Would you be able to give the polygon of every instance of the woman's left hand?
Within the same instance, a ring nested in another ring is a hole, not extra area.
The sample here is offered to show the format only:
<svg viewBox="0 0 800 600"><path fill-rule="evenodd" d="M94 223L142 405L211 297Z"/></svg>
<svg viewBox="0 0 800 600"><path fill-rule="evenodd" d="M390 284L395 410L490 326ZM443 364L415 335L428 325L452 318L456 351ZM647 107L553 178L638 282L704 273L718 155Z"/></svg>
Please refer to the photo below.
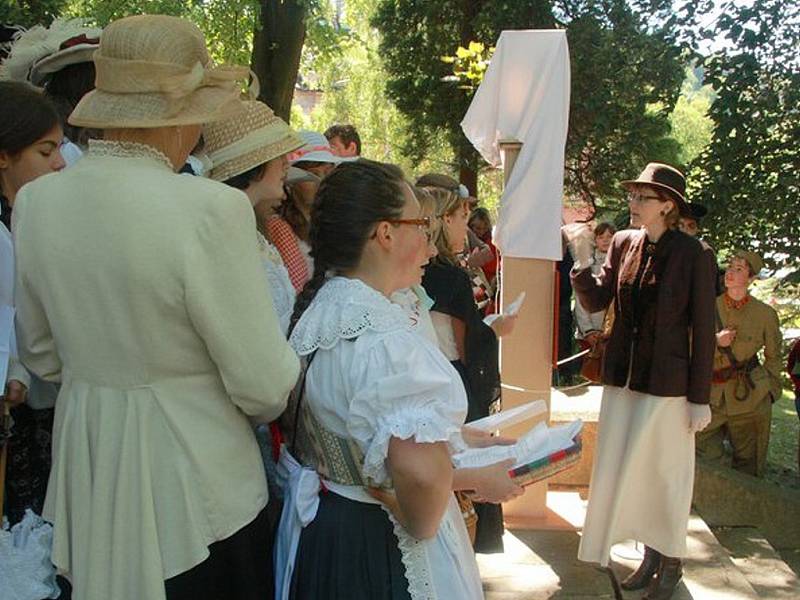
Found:
<svg viewBox="0 0 800 600"><path fill-rule="evenodd" d="M689 415L689 429L690 433L696 433L702 431L710 424L712 416L710 406L707 404L697 404L687 402Z"/></svg>
<svg viewBox="0 0 800 600"><path fill-rule="evenodd" d="M462 438L469 447L482 448L499 445L506 446L515 444L517 440L514 438L502 436L494 436L490 433L464 424L461 429Z"/></svg>

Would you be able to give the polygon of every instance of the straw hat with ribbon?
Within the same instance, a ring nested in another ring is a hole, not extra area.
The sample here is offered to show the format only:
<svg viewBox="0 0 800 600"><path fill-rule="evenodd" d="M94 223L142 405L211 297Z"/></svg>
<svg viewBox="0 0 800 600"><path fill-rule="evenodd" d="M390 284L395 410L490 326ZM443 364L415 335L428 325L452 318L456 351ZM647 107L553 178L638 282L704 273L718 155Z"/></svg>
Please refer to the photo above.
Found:
<svg viewBox="0 0 800 600"><path fill-rule="evenodd" d="M244 114L234 117L210 123L204 127L205 151L213 165L208 177L218 181L224 181L301 147L304 141L263 102L252 100L244 102Z"/></svg>
<svg viewBox="0 0 800 600"><path fill-rule="evenodd" d="M96 69L96 89L85 95L68 118L71 125L101 129L118 128L149 128L206 123L241 113L240 82L247 78L249 70L243 67L215 67L210 62L203 35L197 26L185 19L161 15L141 15L121 19L109 25L102 34L100 44L93 58Z"/></svg>

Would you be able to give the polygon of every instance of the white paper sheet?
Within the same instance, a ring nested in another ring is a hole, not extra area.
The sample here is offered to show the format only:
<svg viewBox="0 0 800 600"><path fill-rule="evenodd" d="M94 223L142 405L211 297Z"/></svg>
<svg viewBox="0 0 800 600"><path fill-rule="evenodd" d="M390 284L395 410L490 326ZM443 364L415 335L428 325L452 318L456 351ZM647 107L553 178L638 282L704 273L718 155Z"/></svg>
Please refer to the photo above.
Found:
<svg viewBox="0 0 800 600"><path fill-rule="evenodd" d="M506 409L492 415L467 423L466 426L488 432L499 430L533 418L539 415L544 414L547 410L547 403L543 400L536 400L507 410Z"/></svg>

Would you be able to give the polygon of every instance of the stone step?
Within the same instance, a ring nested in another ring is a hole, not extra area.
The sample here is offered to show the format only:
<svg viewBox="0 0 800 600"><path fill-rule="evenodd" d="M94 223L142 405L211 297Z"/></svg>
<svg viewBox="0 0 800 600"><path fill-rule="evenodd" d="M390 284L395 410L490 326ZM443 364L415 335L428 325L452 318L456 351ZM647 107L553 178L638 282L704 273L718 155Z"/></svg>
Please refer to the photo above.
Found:
<svg viewBox="0 0 800 600"><path fill-rule="evenodd" d="M795 600L800 597L800 579L758 529L747 527L736 527L732 528L717 528L713 530L715 536L728 552L732 561L754 589L760 598L773 600Z"/></svg>
<svg viewBox="0 0 800 600"><path fill-rule="evenodd" d="M687 542L687 556L684 561L682 580L673 596L673 600L749 600L759 598L758 594L732 560L726 549L722 546L708 527L698 515L692 514L689 522ZM614 548L612 555L614 571L620 581L626 577L638 565L639 559L633 557L630 546L622 545ZM640 598L642 592L623 592L624 600L632 600Z"/></svg>
<svg viewBox="0 0 800 600"><path fill-rule="evenodd" d="M586 504L575 492L548 492L548 517L527 524L517 521L514 529L506 532L504 554L477 555L487 600L543 600L552 598L578 600L603 600L616 598L608 572L578 561L577 552ZM761 597L737 567L726 550L699 516L693 514L690 519L683 579L672 600L751 600ZM639 560L634 543L615 546L612 555L612 569L618 580L624 579L638 564ZM641 592L624 592L624 600L640 599Z"/></svg>

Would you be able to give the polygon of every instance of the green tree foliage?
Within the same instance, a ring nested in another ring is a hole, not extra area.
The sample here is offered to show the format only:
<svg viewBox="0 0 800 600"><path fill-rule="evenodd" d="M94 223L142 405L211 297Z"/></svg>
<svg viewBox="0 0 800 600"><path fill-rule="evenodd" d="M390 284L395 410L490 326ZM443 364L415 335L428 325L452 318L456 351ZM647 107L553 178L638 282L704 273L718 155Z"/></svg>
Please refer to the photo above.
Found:
<svg viewBox="0 0 800 600"><path fill-rule="evenodd" d="M800 4L778 0L758 0L748 5L728 4L710 31L718 38L725 36L728 46L712 54L705 60L706 80L718 94L708 112L714 123L713 137L707 148L693 163L689 178L691 196L710 207L710 214L704 224L708 227L710 240L718 249L728 250L739 247L751 247L763 253L768 263L774 267L785 266L797 268L800 257L800 184L800 109Z"/></svg>
<svg viewBox="0 0 800 600"><path fill-rule="evenodd" d="M670 136L669 115L678 97L683 74L679 48L673 43L666 28L655 28L623 0L600 3L581 0L540 0L534 3L505 0L422 2L418 0L381 0L374 21L384 35L381 49L390 77L387 86L389 96L410 120L406 143L406 153L417 158L424 156L427 141L435 132L444 132L463 168L475 169L479 163L458 126L472 98L472 87L452 80L453 68L439 57L454 55L460 46L468 49L471 40L491 47L503 29L566 28L572 61L572 81L570 127L567 144L566 182L569 193L588 200L618 197L616 182L637 172L648 159L677 163L680 147Z"/></svg>
<svg viewBox="0 0 800 600"><path fill-rule="evenodd" d="M680 146L679 160L681 164L688 165L706 148L712 139L713 131L713 122L708 113L714 98L714 94L709 85L701 85L697 73L694 69L687 69L687 75L682 88L681 94L669 119L673 137Z"/></svg>
<svg viewBox="0 0 800 600"><path fill-rule="evenodd" d="M28 28L35 25L49 25L52 20L58 16L66 3L66 0L0 0L0 23L21 25Z"/></svg>

